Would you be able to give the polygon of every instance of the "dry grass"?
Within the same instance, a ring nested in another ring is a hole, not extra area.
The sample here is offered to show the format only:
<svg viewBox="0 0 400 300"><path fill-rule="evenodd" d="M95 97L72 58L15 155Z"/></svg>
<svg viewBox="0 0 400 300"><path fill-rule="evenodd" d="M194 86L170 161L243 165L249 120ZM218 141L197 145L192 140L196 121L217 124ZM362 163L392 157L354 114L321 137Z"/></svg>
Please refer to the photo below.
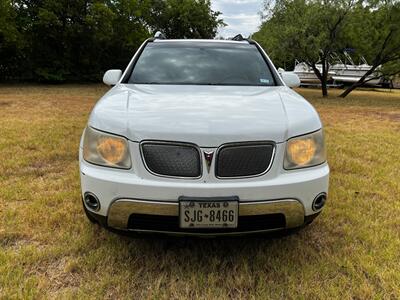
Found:
<svg viewBox="0 0 400 300"><path fill-rule="evenodd" d="M325 124L332 172L329 204L322 215L309 227L297 233L281 238L248 238L204 240L192 239L134 239L118 236L89 223L81 211L77 156L78 142L89 113L96 100L106 89L102 86L0 86L0 298L88 298L232 298L315 299L337 298L344 299L400 299L400 92L356 91L345 100L335 98L321 99L319 90L303 89L298 91L314 103Z"/></svg>

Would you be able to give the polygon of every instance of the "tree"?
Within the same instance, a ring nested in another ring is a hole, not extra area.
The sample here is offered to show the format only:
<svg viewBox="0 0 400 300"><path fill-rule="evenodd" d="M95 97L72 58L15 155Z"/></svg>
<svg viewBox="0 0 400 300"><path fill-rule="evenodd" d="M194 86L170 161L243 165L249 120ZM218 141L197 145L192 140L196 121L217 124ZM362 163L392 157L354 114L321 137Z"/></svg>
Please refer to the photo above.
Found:
<svg viewBox="0 0 400 300"><path fill-rule="evenodd" d="M275 61L279 62L297 59L305 62L311 67L321 83L323 97L328 95L327 87L329 64L332 54L342 47L343 40L342 36L344 24L349 11L355 3L351 0L268 0L265 3L265 21L263 22L259 31L252 36L267 48L271 56ZM317 67L317 63L322 65L321 72Z"/></svg>
<svg viewBox="0 0 400 300"><path fill-rule="evenodd" d="M15 20L16 15L13 7L10 1L4 0L0 0L0 79L10 77L18 63L18 58L20 54L19 50L22 47L20 34L17 27Z"/></svg>
<svg viewBox="0 0 400 300"><path fill-rule="evenodd" d="M209 0L51 0L0 0L0 79L12 79L54 82L77 81L97 81L101 79L103 72L109 68L124 68L143 41L151 35L151 31L161 30L170 38L212 38L222 22L219 18L220 13L212 11Z"/></svg>
<svg viewBox="0 0 400 300"><path fill-rule="evenodd" d="M381 1L368 2L368 5L361 3L353 10L351 20L346 27L346 38L352 46L368 60L372 64L370 70L365 73L358 81L346 89L340 96L344 98L355 89L364 85L367 81L384 77L390 78L390 77L400 73L400 3L396 1L379 0Z"/></svg>
<svg viewBox="0 0 400 300"><path fill-rule="evenodd" d="M215 37L219 26L224 26L223 20L219 18L221 13L212 10L210 0L149 0L148 4L149 6L148 14L145 18L153 32L160 31L168 38L197 38L210 39Z"/></svg>
<svg viewBox="0 0 400 300"><path fill-rule="evenodd" d="M139 12L139 1L126 1L122 0L118 1L80 0L71 1L67 0L43 0L37 3L37 8L34 13L35 15L29 18L31 25L26 35L30 37L31 48L29 59L32 63L33 76L39 80L55 82L82 80L99 80L102 76L104 70L110 67L123 67L141 43L149 34ZM28 7L32 10L32 4Z"/></svg>

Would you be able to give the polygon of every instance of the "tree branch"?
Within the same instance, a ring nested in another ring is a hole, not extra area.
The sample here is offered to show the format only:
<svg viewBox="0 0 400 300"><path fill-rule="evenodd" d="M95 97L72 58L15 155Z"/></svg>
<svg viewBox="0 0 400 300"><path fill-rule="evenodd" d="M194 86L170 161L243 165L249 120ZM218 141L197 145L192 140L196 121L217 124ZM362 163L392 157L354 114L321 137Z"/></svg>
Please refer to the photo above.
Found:
<svg viewBox="0 0 400 300"><path fill-rule="evenodd" d="M374 65L378 65L382 64L382 55L385 50L388 43L394 31L392 28L387 35L382 45L380 50L376 56L374 60L373 66Z"/></svg>

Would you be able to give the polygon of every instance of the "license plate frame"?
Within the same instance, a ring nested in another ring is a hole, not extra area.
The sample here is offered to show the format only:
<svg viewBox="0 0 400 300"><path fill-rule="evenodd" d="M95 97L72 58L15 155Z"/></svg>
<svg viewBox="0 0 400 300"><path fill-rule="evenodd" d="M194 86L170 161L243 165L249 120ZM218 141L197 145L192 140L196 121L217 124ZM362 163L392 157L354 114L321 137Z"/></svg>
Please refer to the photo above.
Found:
<svg viewBox="0 0 400 300"><path fill-rule="evenodd" d="M239 210L239 198L235 196L230 197L215 197L209 198L187 197L179 197L179 226L183 229L232 229L237 228L238 224Z"/></svg>

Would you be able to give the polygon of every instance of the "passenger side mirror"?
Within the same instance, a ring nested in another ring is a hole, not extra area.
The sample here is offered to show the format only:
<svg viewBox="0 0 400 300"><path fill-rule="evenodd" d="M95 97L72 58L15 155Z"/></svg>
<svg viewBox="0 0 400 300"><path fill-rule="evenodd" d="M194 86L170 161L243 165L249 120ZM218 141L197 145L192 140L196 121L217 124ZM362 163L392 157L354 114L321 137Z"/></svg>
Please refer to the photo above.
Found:
<svg viewBox="0 0 400 300"><path fill-rule="evenodd" d="M299 87L300 85L300 80L297 74L296 74L292 72L281 71L280 74L282 79L288 87L294 88L295 87Z"/></svg>
<svg viewBox="0 0 400 300"><path fill-rule="evenodd" d="M122 72L121 70L117 70L113 69L115 70L109 70L104 74L103 78L103 82L107 85L108 85L112 86L117 84L121 78L122 74Z"/></svg>

